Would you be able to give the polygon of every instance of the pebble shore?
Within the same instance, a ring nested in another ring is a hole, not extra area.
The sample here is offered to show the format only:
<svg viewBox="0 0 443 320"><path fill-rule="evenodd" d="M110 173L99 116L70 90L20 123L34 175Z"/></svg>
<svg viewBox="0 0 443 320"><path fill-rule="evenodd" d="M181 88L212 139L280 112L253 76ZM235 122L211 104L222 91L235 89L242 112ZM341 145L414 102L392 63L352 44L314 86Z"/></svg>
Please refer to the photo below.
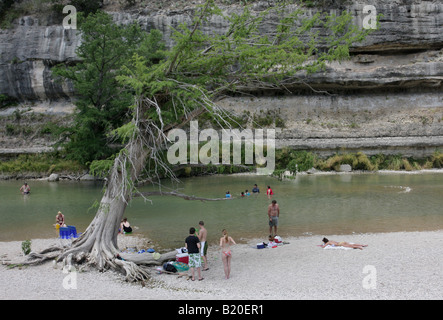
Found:
<svg viewBox="0 0 443 320"><path fill-rule="evenodd" d="M437 231L342 235L338 236L328 235L329 240L354 242L369 245L362 250L354 249L324 249L320 247L322 236L311 236L283 239L286 244L274 248L260 249L254 248L259 239L251 239L246 243L233 246L232 251L233 255L231 279L225 280L220 253L218 247L210 247L208 252L209 270L203 272L204 281L192 281L185 278L167 274L157 274L152 266L153 279L144 285L125 282L121 275L110 271L101 273L93 270L73 274L64 272L61 267L55 268L52 262L37 266L8 269L5 265L0 265L0 300L103 300L107 299L170 300L200 299L205 300L257 300L268 299L291 300L301 299L316 300L343 300L348 299L369 300L440 300L443 296L443 251L440 244L443 239L443 230ZM15 242L0 242L0 259L1 263L23 259L20 240ZM58 239L33 239L32 248L35 252L57 243ZM128 241L140 241L133 237L125 237L123 245L128 245Z"/></svg>

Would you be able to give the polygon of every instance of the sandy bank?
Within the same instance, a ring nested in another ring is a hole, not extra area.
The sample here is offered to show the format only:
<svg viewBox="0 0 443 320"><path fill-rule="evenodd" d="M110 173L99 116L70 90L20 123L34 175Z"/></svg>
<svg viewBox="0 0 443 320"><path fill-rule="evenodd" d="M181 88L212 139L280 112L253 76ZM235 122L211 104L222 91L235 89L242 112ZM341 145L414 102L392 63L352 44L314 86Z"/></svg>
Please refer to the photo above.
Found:
<svg viewBox="0 0 443 320"><path fill-rule="evenodd" d="M259 240L251 240L246 244L234 246L231 279L225 281L219 252L216 247L209 250L209 270L202 273L205 280L192 282L172 275L154 273L152 286L143 287L139 284L124 283L121 276L112 272L102 273L91 271L76 274L76 289L64 289L63 282L68 275L60 269L54 269L52 263L32 267L10 269L0 265L0 299L75 299L79 300L98 299L298 299L441 299L443 295L443 252L439 244L443 238L443 230L433 232L408 232L338 236L328 236L332 240L369 244L364 250L326 250L319 247L321 236L282 239L290 243L277 248L260 250L252 248ZM0 242L0 256L2 261L20 259L21 251L21 242ZM56 239L38 239L32 241L32 250L37 251L59 241Z"/></svg>

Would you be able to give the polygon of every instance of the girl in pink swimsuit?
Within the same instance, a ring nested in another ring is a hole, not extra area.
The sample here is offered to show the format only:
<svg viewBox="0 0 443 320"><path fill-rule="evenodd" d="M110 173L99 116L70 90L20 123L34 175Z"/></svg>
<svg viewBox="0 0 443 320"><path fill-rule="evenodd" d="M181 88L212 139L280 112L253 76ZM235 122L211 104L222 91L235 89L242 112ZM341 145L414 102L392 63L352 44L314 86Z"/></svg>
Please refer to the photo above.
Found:
<svg viewBox="0 0 443 320"><path fill-rule="evenodd" d="M231 263L232 255L230 247L231 244L234 245L236 244L232 237L228 236L228 234L226 230L222 230L223 236L220 240L220 245L222 253L222 259L224 266L225 278L229 280L231 268Z"/></svg>

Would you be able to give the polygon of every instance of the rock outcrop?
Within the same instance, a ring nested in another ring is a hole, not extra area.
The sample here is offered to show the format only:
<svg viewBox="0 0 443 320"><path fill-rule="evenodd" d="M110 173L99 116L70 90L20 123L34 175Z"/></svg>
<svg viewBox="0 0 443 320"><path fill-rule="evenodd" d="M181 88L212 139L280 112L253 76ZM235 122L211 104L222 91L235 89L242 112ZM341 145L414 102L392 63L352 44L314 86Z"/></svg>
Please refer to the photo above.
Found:
<svg viewBox="0 0 443 320"><path fill-rule="evenodd" d="M266 113L283 119L282 128L277 136L279 144L325 152L333 152L342 148L373 150L371 152L406 152L426 154L443 147L443 28L443 3L438 0L421 1L407 0L383 0L359 1L325 1L331 4L325 10L332 12L345 8L354 16L355 23L361 26L366 15L363 11L364 5L373 5L378 14L382 14L380 29L373 33L362 43L351 48L352 60L339 64L331 64L325 72L294 80L288 91L272 91L252 92L254 97L231 97L220 104L240 114L248 111L250 116ZM78 60L75 51L82 39L75 30L65 30L61 25L39 20L31 16L18 18L11 29L0 30L0 93L21 101L33 101L37 106L40 102L70 100L74 93L72 85L56 83L51 74L51 67L58 63L74 63ZM172 45L171 34L172 28L185 21L189 21L193 8L200 1L193 1L186 7L177 7L173 9L161 9L151 6L124 11L114 11L108 8L117 23L125 24L136 21L146 30L156 28L162 32L167 45ZM204 28L205 32L222 32L228 25L221 19L215 18ZM253 7L256 12L264 10L272 1L257 1ZM241 10L240 4L222 7L228 12ZM262 32L267 33L269 21L262 25ZM307 8L307 14L312 14L317 8Z"/></svg>

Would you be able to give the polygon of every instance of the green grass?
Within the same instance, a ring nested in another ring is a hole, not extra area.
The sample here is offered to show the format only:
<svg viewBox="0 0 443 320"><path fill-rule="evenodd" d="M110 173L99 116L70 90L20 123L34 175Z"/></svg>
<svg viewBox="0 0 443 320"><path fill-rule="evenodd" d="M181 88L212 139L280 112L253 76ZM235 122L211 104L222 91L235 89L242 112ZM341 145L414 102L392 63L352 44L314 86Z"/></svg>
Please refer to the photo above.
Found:
<svg viewBox="0 0 443 320"><path fill-rule="evenodd" d="M314 168L323 171L338 171L341 164L350 164L353 170L373 171L382 170L402 170L406 171L439 168L443 168L443 153L437 151L431 156L421 159L416 159L404 157L400 155L384 155L380 154L369 157L361 152L336 154L330 157L323 159L312 153L307 151L296 151L289 148L283 148L276 151L276 171L283 172L287 170L295 173L295 165L297 164L298 171L305 171ZM35 173L46 174L68 172L74 173L83 171L89 169L75 161L65 159L58 153L52 153L50 154L21 155L9 160L0 162L0 172L4 174ZM248 168L234 166L232 165L210 165L201 167L185 167L176 173L180 176L187 176L211 174L217 173L222 174L227 174L248 171ZM248 166L251 171L254 166Z"/></svg>
<svg viewBox="0 0 443 320"><path fill-rule="evenodd" d="M86 168L75 161L67 160L51 154L36 154L32 155L22 155L10 160L0 162L0 173L14 174L28 172L47 174L65 172L79 172L85 170Z"/></svg>

